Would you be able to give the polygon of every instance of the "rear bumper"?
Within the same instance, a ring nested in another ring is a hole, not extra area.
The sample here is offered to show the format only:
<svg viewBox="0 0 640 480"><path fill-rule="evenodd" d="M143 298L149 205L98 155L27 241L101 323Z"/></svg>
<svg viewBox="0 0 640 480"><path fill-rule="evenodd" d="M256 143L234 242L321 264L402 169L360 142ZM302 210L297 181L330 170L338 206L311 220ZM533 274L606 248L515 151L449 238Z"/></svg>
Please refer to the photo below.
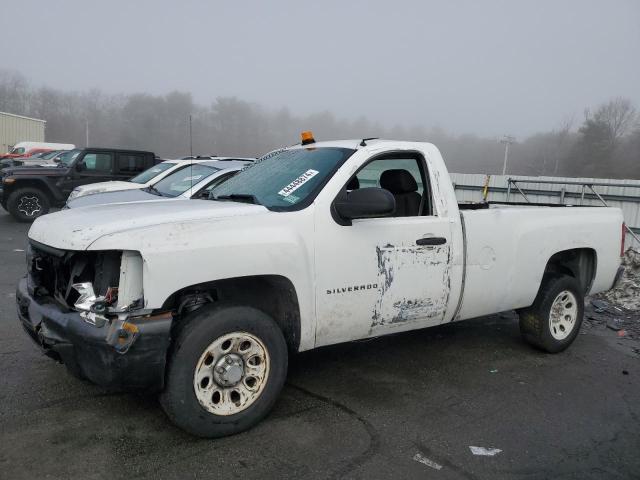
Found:
<svg viewBox="0 0 640 480"><path fill-rule="evenodd" d="M127 319L127 322L136 326L138 331L135 335L116 329L116 322L109 322L99 327L85 321L77 311L65 312L52 300L35 296L29 285L29 280L27 276L20 281L16 293L18 317L28 335L43 349L45 354L65 364L72 373L104 387L128 390L136 389L159 390L164 387L164 375L167 352L170 341L171 316L141 317Z"/></svg>

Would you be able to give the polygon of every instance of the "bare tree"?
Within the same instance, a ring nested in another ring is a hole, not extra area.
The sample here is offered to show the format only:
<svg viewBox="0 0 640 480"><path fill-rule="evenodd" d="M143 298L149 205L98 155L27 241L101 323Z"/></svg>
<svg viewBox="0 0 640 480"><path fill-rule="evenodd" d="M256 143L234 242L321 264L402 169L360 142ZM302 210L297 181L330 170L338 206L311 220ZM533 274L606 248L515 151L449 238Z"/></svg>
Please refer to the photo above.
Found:
<svg viewBox="0 0 640 480"><path fill-rule="evenodd" d="M617 146L621 137L625 135L634 126L636 119L636 111L633 105L629 99L621 97L616 97L605 104L599 107L594 116L595 121L604 123L607 127L610 145L613 149Z"/></svg>
<svg viewBox="0 0 640 480"><path fill-rule="evenodd" d="M558 128L553 130L552 134L554 137L554 150L553 155L555 158L553 174L554 176L558 174L561 158L564 158L567 154L567 145L574 122L574 117L572 116L566 116L561 122Z"/></svg>

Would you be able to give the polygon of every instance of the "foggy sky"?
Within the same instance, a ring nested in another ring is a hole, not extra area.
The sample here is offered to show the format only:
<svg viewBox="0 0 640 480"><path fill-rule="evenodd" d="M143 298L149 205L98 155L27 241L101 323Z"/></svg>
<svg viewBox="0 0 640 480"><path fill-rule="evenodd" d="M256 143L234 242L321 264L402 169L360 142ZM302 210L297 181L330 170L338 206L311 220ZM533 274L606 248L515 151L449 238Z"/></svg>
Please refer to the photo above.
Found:
<svg viewBox="0 0 640 480"><path fill-rule="evenodd" d="M390 127L396 124L438 126L453 132L492 135L510 133L521 136L556 127L562 119L572 114L580 124L584 109L617 96L627 96L640 107L640 0L578 1L400 1L168 1L57 1L1 0L0 68L14 69L24 74L33 84L71 90L87 90L94 87L110 93L146 92L160 95L175 90L191 92L198 103L207 104L219 96L234 96L272 108L288 107L295 115L327 110L342 118L353 119L362 116Z"/></svg>

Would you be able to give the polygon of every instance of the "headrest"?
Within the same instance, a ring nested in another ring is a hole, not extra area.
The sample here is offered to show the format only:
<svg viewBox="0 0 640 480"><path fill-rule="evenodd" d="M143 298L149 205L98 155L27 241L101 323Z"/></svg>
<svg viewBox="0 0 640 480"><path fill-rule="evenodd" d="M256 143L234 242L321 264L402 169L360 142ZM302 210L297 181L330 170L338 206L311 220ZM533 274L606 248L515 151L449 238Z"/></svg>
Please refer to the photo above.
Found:
<svg viewBox="0 0 640 480"><path fill-rule="evenodd" d="M355 190L360 188L360 186L359 181L357 177L353 177L349 182L346 187L347 190Z"/></svg>
<svg viewBox="0 0 640 480"><path fill-rule="evenodd" d="M418 187L414 178L407 170L401 169L391 169L383 172L380 178L380 186L394 194L408 193L417 191Z"/></svg>

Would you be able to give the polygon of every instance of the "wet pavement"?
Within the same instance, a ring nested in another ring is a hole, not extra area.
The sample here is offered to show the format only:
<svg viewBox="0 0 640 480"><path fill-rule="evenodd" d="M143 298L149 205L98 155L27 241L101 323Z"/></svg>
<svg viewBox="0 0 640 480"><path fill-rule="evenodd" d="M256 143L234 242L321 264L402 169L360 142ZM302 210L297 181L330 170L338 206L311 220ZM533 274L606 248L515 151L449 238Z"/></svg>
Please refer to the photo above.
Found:
<svg viewBox="0 0 640 480"><path fill-rule="evenodd" d="M64 367L43 356L23 332L15 316L14 287L25 269L24 253L27 225L16 223L2 210L0 220L0 478L79 478L90 479L173 478L363 478L516 479L561 478L592 479L623 479L640 477L640 345L632 328L625 336L606 326L610 316L588 304L585 324L575 343L565 353L550 355L534 350L520 340L516 316L509 313L366 341L324 348L292 357L286 388L271 415L253 430L228 438L208 441L191 437L169 424L154 396L109 392L70 376ZM626 321L635 328L639 318L630 313ZM473 454L471 447L477 447L494 456Z"/></svg>

